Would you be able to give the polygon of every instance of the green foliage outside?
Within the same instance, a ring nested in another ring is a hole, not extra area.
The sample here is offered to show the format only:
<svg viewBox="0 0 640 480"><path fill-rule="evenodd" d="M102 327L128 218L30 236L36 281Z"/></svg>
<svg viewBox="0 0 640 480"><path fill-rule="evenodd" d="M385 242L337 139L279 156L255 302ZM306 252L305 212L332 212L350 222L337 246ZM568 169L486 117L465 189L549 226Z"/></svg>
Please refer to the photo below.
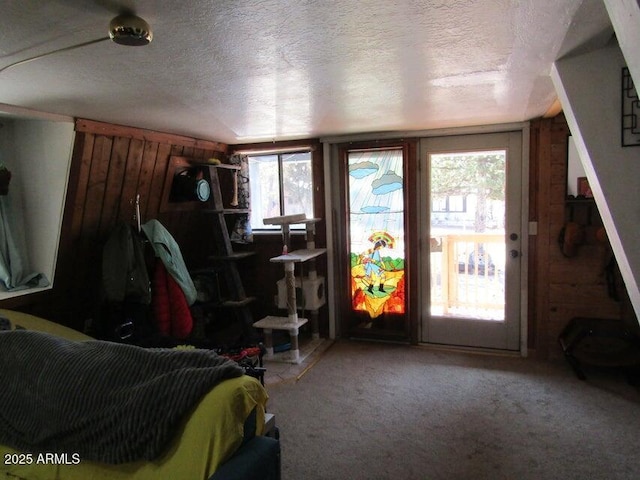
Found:
<svg viewBox="0 0 640 480"><path fill-rule="evenodd" d="M437 198L457 195L466 197L472 195L476 195L476 203L475 228L476 232L484 232L486 228L487 206L487 200L505 201L505 152L484 152L480 153L441 155L432 155L431 166L431 194L433 198Z"/></svg>

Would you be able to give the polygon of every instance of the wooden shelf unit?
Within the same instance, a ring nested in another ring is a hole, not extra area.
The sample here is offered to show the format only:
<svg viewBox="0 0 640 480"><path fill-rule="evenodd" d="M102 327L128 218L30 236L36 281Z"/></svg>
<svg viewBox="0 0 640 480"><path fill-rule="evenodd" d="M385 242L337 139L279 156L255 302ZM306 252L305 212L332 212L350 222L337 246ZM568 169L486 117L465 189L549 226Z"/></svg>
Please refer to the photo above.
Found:
<svg viewBox="0 0 640 480"><path fill-rule="evenodd" d="M255 329L251 326L254 321L250 305L256 298L246 294L241 275L237 262L256 254L248 251L236 252L233 247L226 217L249 213L250 208L237 208L229 205L225 200L221 189L220 171L232 171L235 175L240 169L239 165L206 162L198 161L184 157L172 156L168 170L165 184L171 186L174 176L186 170L191 170L206 180L210 188L210 195L207 201L185 201L171 202L171 188L166 188L163 197L164 210L177 211L192 210L211 218L211 230L215 246L216 254L208 257L203 267L192 273L205 274L208 268L218 279L218 272L222 273L228 298L222 298L215 302L201 305L208 308L228 308L234 311L237 319L241 324L244 340L248 343L253 343L256 339Z"/></svg>

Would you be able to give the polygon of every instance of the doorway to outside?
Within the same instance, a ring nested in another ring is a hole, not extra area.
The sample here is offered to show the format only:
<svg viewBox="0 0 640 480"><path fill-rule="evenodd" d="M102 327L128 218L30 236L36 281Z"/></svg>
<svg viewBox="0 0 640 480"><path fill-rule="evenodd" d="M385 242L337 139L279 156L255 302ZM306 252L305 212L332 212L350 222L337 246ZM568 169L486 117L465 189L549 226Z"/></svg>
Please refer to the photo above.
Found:
<svg viewBox="0 0 640 480"><path fill-rule="evenodd" d="M423 242L421 265L421 341L427 343L519 351L520 345L521 262L522 132L511 133L425 138L420 141L420 207L421 213L419 235Z"/></svg>

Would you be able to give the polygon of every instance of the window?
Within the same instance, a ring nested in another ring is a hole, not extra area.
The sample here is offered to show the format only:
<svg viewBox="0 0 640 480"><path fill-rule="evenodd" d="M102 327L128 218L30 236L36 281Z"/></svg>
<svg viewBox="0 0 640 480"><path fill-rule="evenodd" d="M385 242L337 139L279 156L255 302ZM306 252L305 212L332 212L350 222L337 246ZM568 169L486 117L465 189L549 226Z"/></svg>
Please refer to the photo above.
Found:
<svg viewBox="0 0 640 480"><path fill-rule="evenodd" d="M405 319L398 318L393 322L388 315L401 315L405 313L405 249L404 237L405 227L404 176L405 154L402 148L348 151L349 237L349 260L352 301L352 309L365 315L364 325L360 323L361 317L357 316L358 328L405 331Z"/></svg>
<svg viewBox="0 0 640 480"><path fill-rule="evenodd" d="M463 213L467 211L467 200L465 196L459 195L452 195L454 196L440 197L432 197L432 212L442 213L443 212L458 212Z"/></svg>
<svg viewBox="0 0 640 480"><path fill-rule="evenodd" d="M314 217L313 195L312 156L310 151L299 151L297 152L275 153L249 155L249 169L251 197L251 225L253 230L265 230L274 229L279 230L281 226L264 225L263 218L304 213L308 219ZM291 225L292 229L304 228L304 225Z"/></svg>

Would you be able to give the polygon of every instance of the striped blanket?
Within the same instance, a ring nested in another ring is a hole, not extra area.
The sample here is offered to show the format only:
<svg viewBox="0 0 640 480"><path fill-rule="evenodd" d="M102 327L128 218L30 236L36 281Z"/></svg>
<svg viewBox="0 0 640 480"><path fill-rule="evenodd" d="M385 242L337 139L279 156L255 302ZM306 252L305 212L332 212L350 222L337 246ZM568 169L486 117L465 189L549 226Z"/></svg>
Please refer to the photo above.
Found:
<svg viewBox="0 0 640 480"><path fill-rule="evenodd" d="M34 331L17 330L0 332L0 443L23 452L41 452L78 453L81 459L116 464L158 457L170 442L177 428L204 395L222 380L242 375L242 370L236 363L207 350L144 349L136 346L100 341L77 342Z"/></svg>

